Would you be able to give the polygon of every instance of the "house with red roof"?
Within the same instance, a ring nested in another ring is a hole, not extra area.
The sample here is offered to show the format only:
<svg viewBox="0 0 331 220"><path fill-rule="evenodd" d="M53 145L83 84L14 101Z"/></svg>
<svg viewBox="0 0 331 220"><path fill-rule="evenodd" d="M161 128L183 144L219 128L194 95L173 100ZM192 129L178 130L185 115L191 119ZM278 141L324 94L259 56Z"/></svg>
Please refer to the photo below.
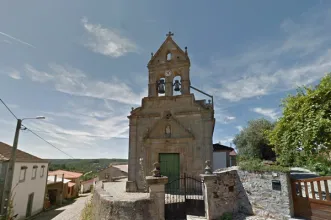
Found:
<svg viewBox="0 0 331 220"><path fill-rule="evenodd" d="M66 190L63 191L63 198L67 199L70 198L74 198L78 196L80 191L80 177L84 174L82 173L69 171L61 170L57 170L55 171L49 171L49 176L59 176L59 177L63 176L64 179L67 179L71 181L69 183L68 181L68 186Z"/></svg>

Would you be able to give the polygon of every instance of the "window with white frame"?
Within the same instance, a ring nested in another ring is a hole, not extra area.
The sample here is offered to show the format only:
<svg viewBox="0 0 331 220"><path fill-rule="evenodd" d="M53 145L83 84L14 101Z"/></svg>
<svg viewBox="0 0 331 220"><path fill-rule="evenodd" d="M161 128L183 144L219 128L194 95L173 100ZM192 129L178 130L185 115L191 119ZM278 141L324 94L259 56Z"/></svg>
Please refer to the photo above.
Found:
<svg viewBox="0 0 331 220"><path fill-rule="evenodd" d="M20 175L19 182L24 182L25 180L27 168L27 166L22 166L20 171Z"/></svg>
<svg viewBox="0 0 331 220"><path fill-rule="evenodd" d="M42 165L40 171L40 177L43 177L44 175L45 169L45 165Z"/></svg>
<svg viewBox="0 0 331 220"><path fill-rule="evenodd" d="M32 171L32 179L35 179L36 178L38 166L34 165Z"/></svg>

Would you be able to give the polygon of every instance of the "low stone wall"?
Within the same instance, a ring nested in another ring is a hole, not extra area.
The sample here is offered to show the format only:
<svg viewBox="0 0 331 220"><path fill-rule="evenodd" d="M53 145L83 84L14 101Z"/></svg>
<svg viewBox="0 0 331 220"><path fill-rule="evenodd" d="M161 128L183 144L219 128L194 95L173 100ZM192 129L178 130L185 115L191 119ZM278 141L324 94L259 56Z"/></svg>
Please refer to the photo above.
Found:
<svg viewBox="0 0 331 220"><path fill-rule="evenodd" d="M253 209L254 214L259 215L265 217L272 217L278 219L289 219L293 214L293 204L291 186L290 178L289 173L275 172L251 172L239 170L237 172L242 186ZM276 182L273 189L272 185L273 180Z"/></svg>
<svg viewBox="0 0 331 220"><path fill-rule="evenodd" d="M122 199L118 196L112 196L110 193L103 189L103 182L98 182L95 188L92 201L92 210L93 219L102 220L119 220L117 219L126 220L140 220L153 219L154 214L152 208L152 200L148 198L144 197L142 199L140 195L134 196L126 197Z"/></svg>
<svg viewBox="0 0 331 220"><path fill-rule="evenodd" d="M205 187L205 203L207 219L218 219L226 212L236 213L240 212L249 215L256 215L278 219L289 219L293 214L293 207L290 181L288 173L256 172L249 172L235 169L235 170L222 171L209 175L202 175ZM280 190L272 189L272 180L280 181Z"/></svg>

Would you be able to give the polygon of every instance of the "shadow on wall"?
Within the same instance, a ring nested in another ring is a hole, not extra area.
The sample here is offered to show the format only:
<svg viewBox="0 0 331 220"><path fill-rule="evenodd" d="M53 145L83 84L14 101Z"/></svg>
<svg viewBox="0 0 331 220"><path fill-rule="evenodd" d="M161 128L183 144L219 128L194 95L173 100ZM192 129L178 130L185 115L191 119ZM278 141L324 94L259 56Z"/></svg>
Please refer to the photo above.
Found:
<svg viewBox="0 0 331 220"><path fill-rule="evenodd" d="M242 213L246 215L254 215L253 208L248 196L251 192L250 191L246 191L243 185L237 172L235 172L236 178L236 186L237 192L236 190L237 195L236 198L238 202L237 203L237 208L236 212Z"/></svg>

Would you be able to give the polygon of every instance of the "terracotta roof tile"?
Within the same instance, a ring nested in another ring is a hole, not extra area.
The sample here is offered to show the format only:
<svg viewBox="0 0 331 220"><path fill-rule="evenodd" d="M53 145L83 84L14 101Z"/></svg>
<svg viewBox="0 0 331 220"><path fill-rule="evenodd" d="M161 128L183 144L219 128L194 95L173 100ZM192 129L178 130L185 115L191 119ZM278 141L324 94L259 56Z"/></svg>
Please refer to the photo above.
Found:
<svg viewBox="0 0 331 220"><path fill-rule="evenodd" d="M76 183L70 182L68 183L68 187L72 187L72 186L76 185Z"/></svg>
<svg viewBox="0 0 331 220"><path fill-rule="evenodd" d="M236 156L237 155L235 151L235 150L232 151L228 154L231 156Z"/></svg>
<svg viewBox="0 0 331 220"><path fill-rule="evenodd" d="M48 163L48 161L32 155L23 151L17 149L16 156L16 162L35 162L44 163ZM0 161L7 161L9 160L11 156L12 146L2 142L0 142Z"/></svg>
<svg viewBox="0 0 331 220"><path fill-rule="evenodd" d="M67 178L71 179L75 179L78 178L84 174L82 173L74 172L62 170L57 170L55 171L49 171L49 175L48 173L49 176L60 175L64 174L64 178L69 179Z"/></svg>

